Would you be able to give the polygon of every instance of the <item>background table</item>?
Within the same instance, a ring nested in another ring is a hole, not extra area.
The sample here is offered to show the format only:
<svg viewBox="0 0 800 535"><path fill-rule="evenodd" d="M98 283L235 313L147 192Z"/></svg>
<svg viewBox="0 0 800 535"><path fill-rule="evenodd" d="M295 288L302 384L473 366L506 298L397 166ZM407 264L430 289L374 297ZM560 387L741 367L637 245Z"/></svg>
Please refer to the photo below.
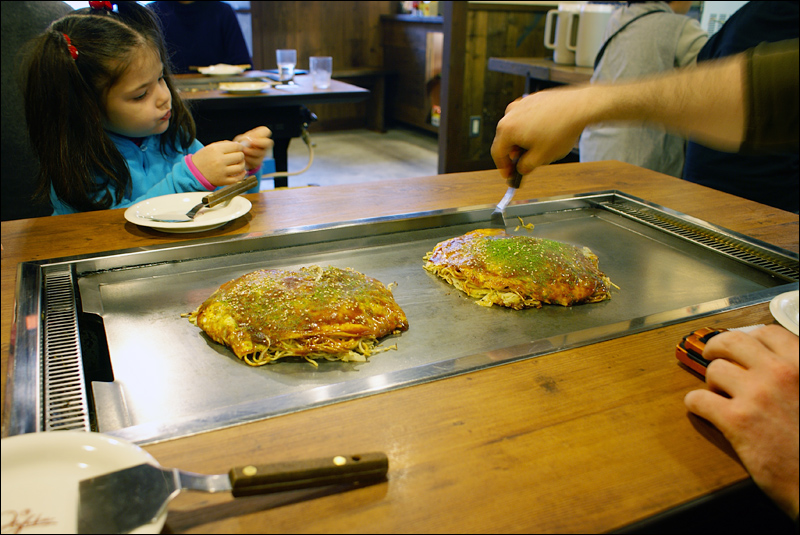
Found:
<svg viewBox="0 0 800 535"><path fill-rule="evenodd" d="M353 490L323 489L233 500L229 495L181 494L170 506L166 529L175 533L276 532L309 533L334 532L601 532L614 530L722 490L749 479L727 443L709 424L688 415L682 400L687 391L703 387L703 382L677 365L674 345L687 333L703 326L726 327L773 322L767 302L620 338L411 387L145 447L163 465L203 473L225 473L231 466L266 461L294 460L344 452L385 451L391 460L388 482ZM245 196L253 202L253 211L221 228L195 235L165 234L125 222L122 209L4 222L2 226L2 396L5 401L16 268L18 262L190 241L197 238L250 235L292 227L422 211L496 204L507 188L496 170L348 185L274 190ZM618 161L544 166L520 187L516 200L616 189L797 253L799 216ZM750 515L749 508L727 514Z"/></svg>
<svg viewBox="0 0 800 535"><path fill-rule="evenodd" d="M270 88L261 93L253 95L236 95L221 91L216 87L220 81L259 81L266 73L259 71L248 71L246 76L216 78L192 74L176 76L176 83L184 100L189 104L197 126L197 138L204 144L230 139L252 128L263 125L271 129L274 142L273 155L277 171L288 171L287 152L291 139L300 136L305 125L312 121L312 115L305 106L310 104L356 102L367 99L370 94L369 90L332 79L330 88L318 89L313 87L311 75L299 75L294 78L295 84L291 90ZM288 183L287 177L276 177L274 187L286 187Z"/></svg>
<svg viewBox="0 0 800 535"><path fill-rule="evenodd" d="M549 58L522 58L516 57L506 58L490 57L488 63L488 69L492 71L524 76L526 80L526 95L554 84L575 84L589 82L594 70L590 68L558 64Z"/></svg>

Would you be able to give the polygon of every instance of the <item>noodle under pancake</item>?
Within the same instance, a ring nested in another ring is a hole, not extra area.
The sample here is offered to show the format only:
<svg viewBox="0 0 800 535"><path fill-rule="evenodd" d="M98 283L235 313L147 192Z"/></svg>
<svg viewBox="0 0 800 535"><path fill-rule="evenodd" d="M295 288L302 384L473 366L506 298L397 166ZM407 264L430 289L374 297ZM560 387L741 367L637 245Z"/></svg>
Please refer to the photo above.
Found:
<svg viewBox="0 0 800 535"><path fill-rule="evenodd" d="M405 314L395 301L390 290L379 281L348 268L310 266L294 270L264 269L251 272L224 284L192 313L188 315L191 322L199 327L212 339L231 348L236 355L252 366L258 366L286 357L302 357L317 366L313 359L320 359L364 362L373 352L380 337L406 330L408 326Z"/></svg>
<svg viewBox="0 0 800 535"><path fill-rule="evenodd" d="M610 298L611 280L598 269L598 258L586 247L579 247L551 240L526 236L512 236L499 229L480 229L439 243L426 257L425 269L437 275L471 297L479 298L478 305L490 307L494 304L519 310L528 307L541 307L543 303L567 306L584 303L594 303Z"/></svg>

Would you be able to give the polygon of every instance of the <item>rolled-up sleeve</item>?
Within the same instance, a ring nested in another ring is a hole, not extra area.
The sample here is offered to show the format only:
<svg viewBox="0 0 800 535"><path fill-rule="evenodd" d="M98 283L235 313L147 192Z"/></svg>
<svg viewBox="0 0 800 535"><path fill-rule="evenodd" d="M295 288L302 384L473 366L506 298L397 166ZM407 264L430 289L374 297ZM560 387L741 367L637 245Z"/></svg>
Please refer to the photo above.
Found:
<svg viewBox="0 0 800 535"><path fill-rule="evenodd" d="M745 79L745 94L747 104L745 139L739 151L747 153L760 153L797 151L800 144L800 86L798 38L774 43L762 43L747 52Z"/></svg>

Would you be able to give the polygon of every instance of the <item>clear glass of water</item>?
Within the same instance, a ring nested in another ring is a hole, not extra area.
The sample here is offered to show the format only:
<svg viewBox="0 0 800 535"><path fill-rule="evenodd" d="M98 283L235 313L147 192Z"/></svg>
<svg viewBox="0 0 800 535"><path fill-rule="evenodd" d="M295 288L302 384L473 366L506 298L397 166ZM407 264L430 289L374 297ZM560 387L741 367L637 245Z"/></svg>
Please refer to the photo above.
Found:
<svg viewBox="0 0 800 535"><path fill-rule="evenodd" d="M278 49L276 52L276 57L280 82L287 82L293 80L295 67L297 62L296 50L292 49Z"/></svg>
<svg viewBox="0 0 800 535"><path fill-rule="evenodd" d="M330 87L332 72L332 57L328 56L312 56L309 60L310 70L312 77L314 88L324 89Z"/></svg>

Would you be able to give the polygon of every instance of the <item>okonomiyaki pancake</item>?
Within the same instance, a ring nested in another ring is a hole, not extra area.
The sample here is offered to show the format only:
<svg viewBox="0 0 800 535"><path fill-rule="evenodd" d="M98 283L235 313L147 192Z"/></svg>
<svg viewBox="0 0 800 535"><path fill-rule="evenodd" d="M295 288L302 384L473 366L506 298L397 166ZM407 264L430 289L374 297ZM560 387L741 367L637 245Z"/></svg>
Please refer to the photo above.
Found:
<svg viewBox="0 0 800 535"><path fill-rule="evenodd" d="M264 269L251 272L224 284L192 313L188 315L189 319L215 341L225 345L248 364L258 366L286 357L302 357L317 366L313 359L320 359L363 362L373 353L379 338L408 329L407 317L395 301L390 290L379 281L348 268L309 266L296 270Z"/></svg>
<svg viewBox="0 0 800 535"><path fill-rule="evenodd" d="M424 268L440 277L468 295L479 299L476 304L489 307L495 304L519 310L528 307L541 307L543 303L567 306L584 303L593 303L610 299L611 280L598 268L598 258L586 247L579 247L551 240L527 236L514 236L506 234L502 229L480 229L439 243L423 258L427 261Z"/></svg>

